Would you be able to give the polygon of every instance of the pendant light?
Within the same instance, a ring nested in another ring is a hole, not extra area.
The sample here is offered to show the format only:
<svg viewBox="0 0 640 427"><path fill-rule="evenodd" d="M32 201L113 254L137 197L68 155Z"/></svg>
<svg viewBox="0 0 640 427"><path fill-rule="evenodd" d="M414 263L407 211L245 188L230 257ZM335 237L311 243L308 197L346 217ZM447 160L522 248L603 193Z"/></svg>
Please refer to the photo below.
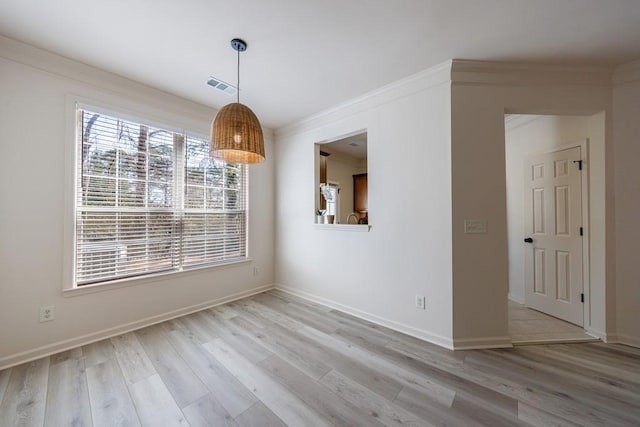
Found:
<svg viewBox="0 0 640 427"><path fill-rule="evenodd" d="M240 52L246 51L247 45L243 40L235 38L231 42L231 47L237 51L237 102L229 104L220 109L212 123L210 153L211 157L231 163L259 163L265 160L263 135L261 126L256 116L251 109L239 102L240 86Z"/></svg>

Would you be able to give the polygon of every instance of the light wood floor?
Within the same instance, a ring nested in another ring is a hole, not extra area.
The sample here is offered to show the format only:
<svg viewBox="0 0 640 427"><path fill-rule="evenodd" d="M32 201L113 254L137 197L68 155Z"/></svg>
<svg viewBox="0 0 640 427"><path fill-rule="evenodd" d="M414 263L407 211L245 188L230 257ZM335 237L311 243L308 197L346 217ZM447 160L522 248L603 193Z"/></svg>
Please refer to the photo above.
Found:
<svg viewBox="0 0 640 427"><path fill-rule="evenodd" d="M571 425L638 425L640 421L640 349L599 343L528 346L511 349L452 352L339 312L273 291L15 367L0 372L0 426L125 426L218 425L243 426L307 426L449 425L456 426Z"/></svg>
<svg viewBox="0 0 640 427"><path fill-rule="evenodd" d="M512 339L514 345L549 343L589 342L598 341L598 339L586 334L583 328L537 311L530 309L523 305L510 300L508 303L509 333Z"/></svg>

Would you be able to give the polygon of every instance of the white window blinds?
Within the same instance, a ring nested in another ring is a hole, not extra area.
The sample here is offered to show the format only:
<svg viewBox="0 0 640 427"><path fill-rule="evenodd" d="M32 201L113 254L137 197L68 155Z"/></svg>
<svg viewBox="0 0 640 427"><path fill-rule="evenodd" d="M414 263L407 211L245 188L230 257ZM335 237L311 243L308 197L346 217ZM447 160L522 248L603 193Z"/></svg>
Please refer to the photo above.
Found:
<svg viewBox="0 0 640 427"><path fill-rule="evenodd" d="M210 159L208 140L79 108L78 113L78 131L75 257L75 282L77 286L167 271L177 271L190 267L238 260L246 257L247 175L245 166Z"/></svg>

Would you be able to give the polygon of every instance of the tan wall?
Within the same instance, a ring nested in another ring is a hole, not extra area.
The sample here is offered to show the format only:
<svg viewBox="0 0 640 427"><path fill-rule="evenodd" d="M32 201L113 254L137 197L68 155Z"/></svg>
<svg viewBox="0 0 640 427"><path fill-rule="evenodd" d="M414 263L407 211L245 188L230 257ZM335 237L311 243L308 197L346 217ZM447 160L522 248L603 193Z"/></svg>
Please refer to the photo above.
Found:
<svg viewBox="0 0 640 427"><path fill-rule="evenodd" d="M620 68L616 74L616 85L613 92L614 106L615 167L615 173L616 263L618 339L622 342L640 347L640 317L639 313L640 301L640 230L637 225L640 218L640 60Z"/></svg>

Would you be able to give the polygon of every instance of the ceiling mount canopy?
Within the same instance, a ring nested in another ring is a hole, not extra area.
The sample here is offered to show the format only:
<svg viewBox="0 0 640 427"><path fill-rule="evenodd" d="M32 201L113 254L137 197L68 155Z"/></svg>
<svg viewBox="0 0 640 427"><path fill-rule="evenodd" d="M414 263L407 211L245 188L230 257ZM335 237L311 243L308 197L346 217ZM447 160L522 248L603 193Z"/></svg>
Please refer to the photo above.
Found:
<svg viewBox="0 0 640 427"><path fill-rule="evenodd" d="M250 108L239 103L240 85L240 52L244 52L247 48L246 42L235 37L231 42L231 47L237 51L237 102L229 104L220 109L212 123L210 153L212 157L231 163L259 163L265 160L263 135L261 126L256 116Z"/></svg>

